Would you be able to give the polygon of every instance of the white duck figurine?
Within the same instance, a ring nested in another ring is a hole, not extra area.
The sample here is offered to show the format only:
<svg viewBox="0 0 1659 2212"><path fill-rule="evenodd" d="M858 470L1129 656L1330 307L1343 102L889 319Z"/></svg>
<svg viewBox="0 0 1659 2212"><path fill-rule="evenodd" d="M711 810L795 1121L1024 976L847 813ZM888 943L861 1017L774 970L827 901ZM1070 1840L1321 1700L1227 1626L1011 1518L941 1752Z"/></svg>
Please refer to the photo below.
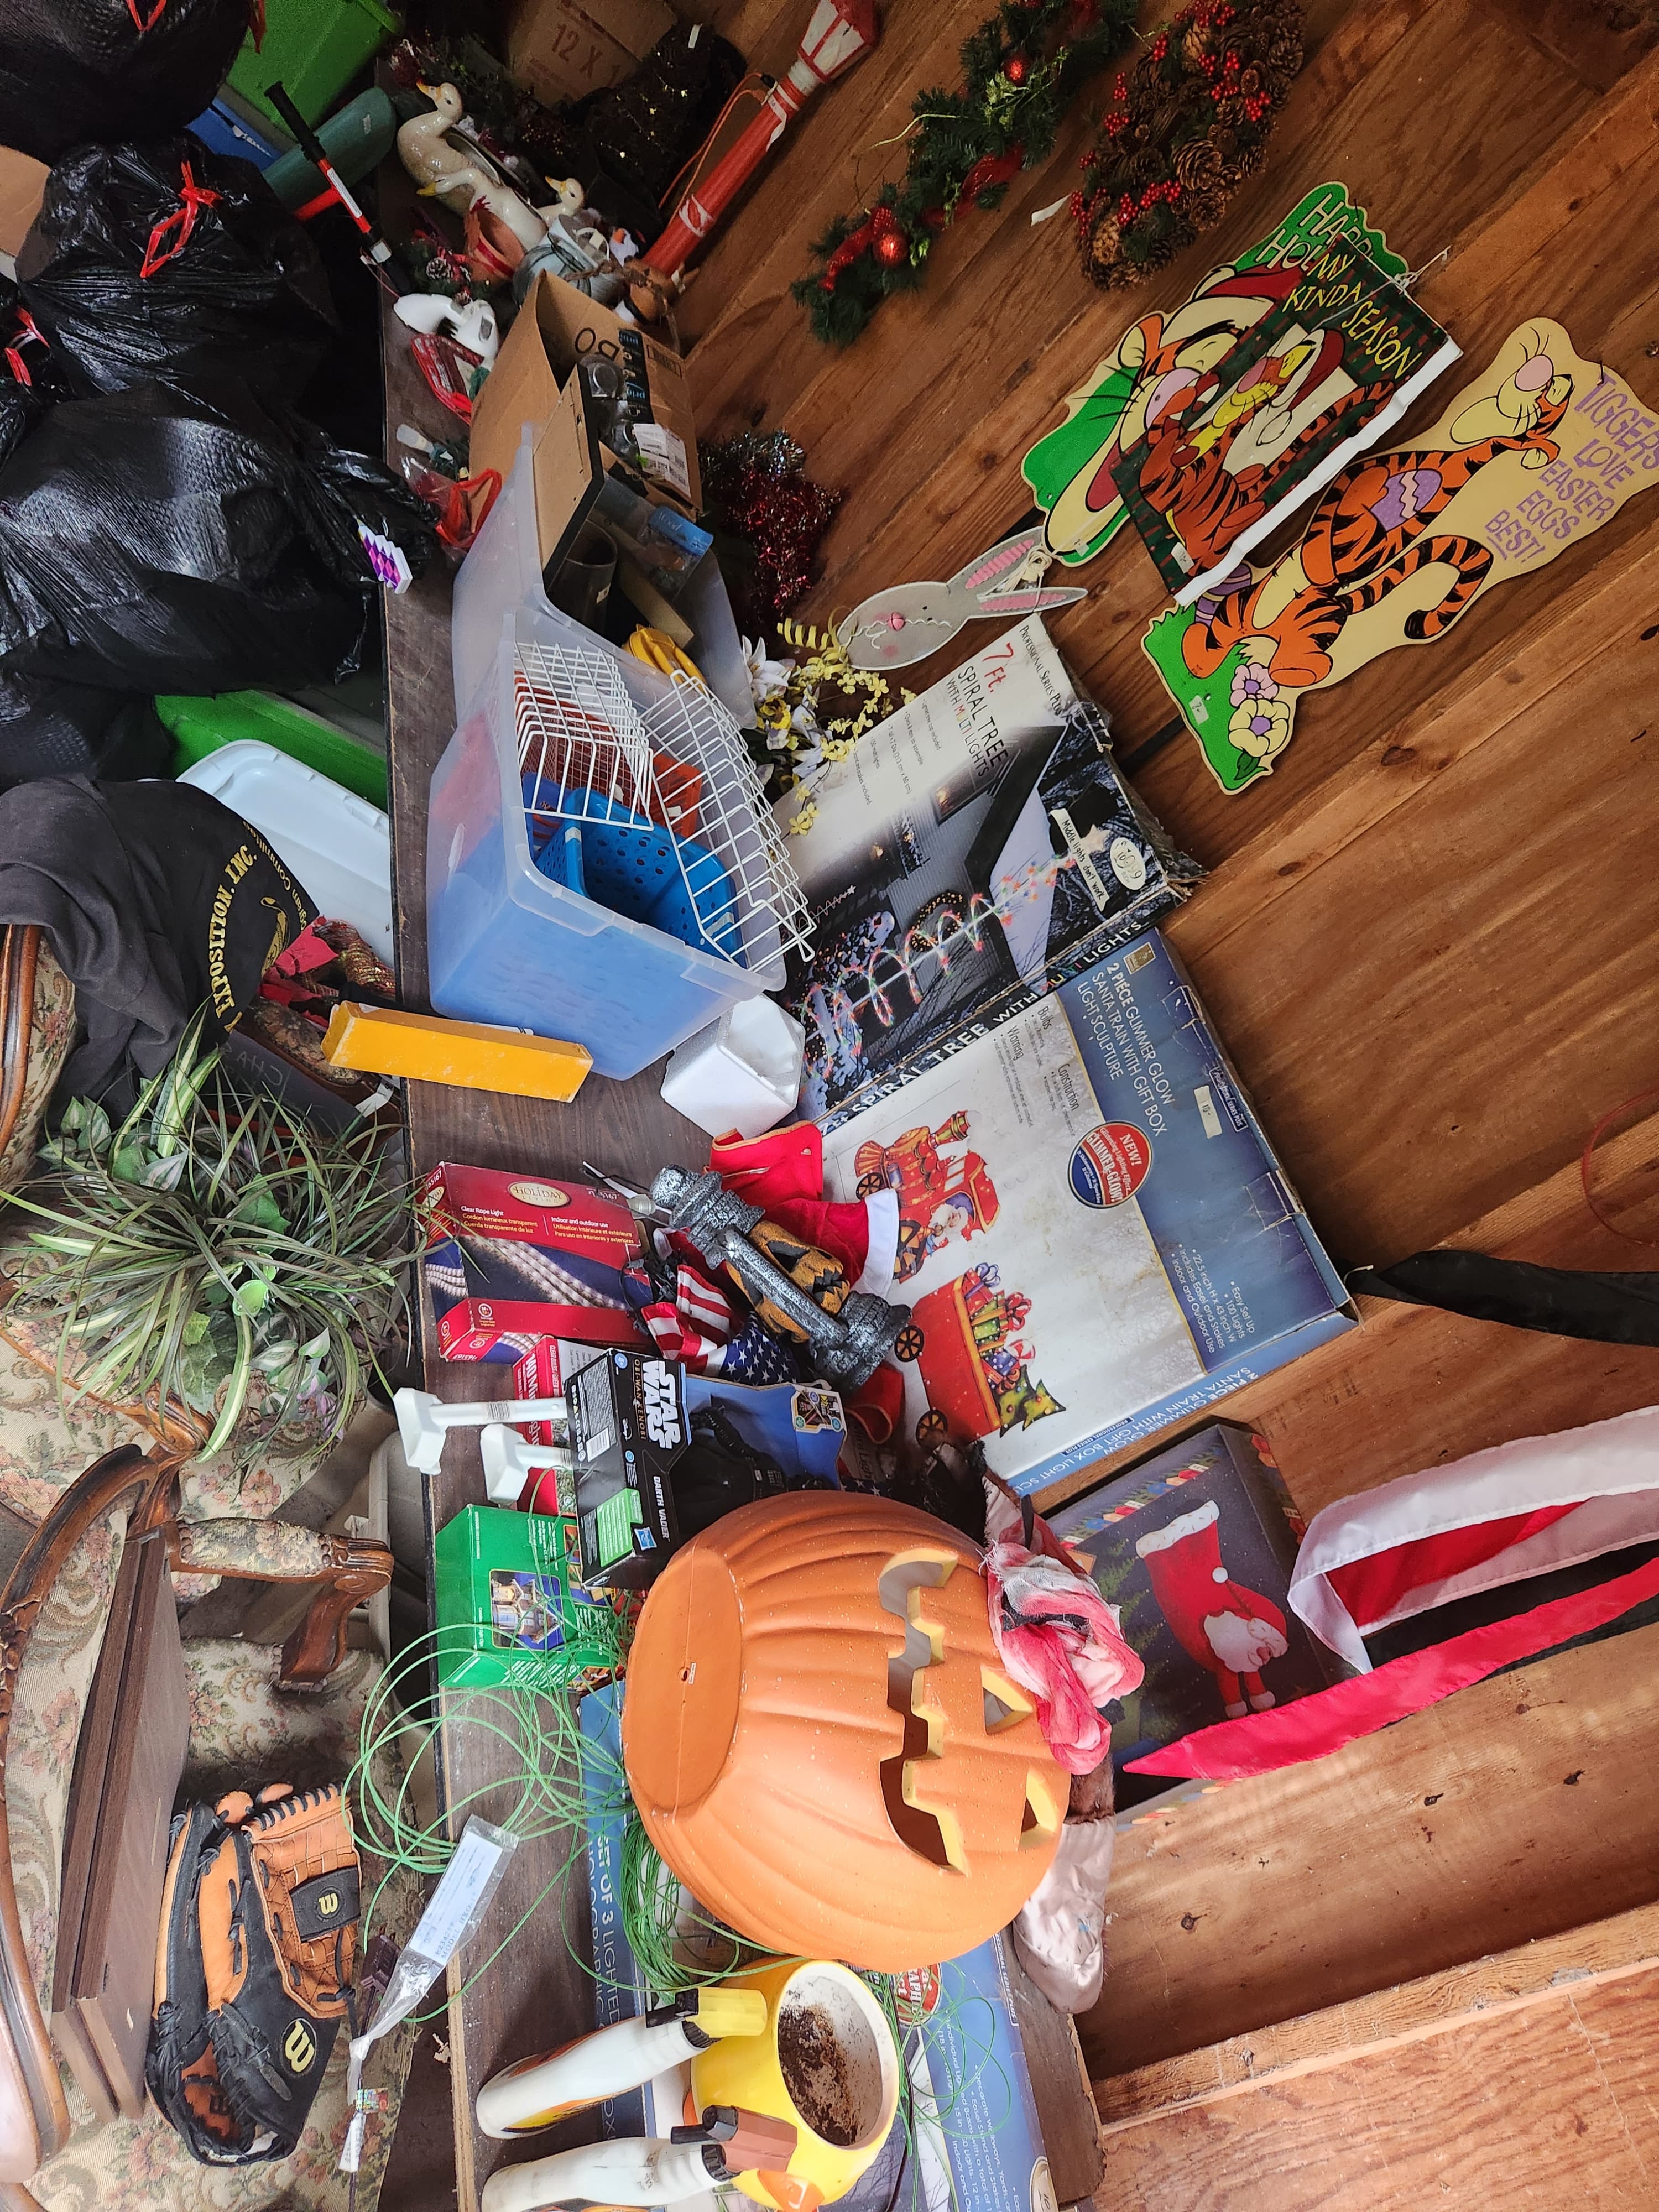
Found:
<svg viewBox="0 0 1659 2212"><path fill-rule="evenodd" d="M485 160L474 146L451 146L449 136L465 120L465 102L453 84L419 84L431 103L431 115L414 115L398 129L398 158L422 191L436 197L459 215L465 215L476 196L461 180L471 171L487 176L488 182L500 186L500 170Z"/></svg>

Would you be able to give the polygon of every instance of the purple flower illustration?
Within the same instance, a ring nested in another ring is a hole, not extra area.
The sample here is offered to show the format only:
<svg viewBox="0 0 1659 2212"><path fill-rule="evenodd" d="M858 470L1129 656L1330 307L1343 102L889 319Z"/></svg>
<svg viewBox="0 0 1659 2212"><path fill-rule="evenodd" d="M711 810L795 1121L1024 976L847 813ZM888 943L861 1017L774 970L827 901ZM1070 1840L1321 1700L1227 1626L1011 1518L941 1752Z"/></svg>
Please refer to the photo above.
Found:
<svg viewBox="0 0 1659 2212"><path fill-rule="evenodd" d="M1273 700L1278 696L1279 687L1263 665L1246 659L1235 669L1231 678L1231 705L1236 709L1244 705Z"/></svg>

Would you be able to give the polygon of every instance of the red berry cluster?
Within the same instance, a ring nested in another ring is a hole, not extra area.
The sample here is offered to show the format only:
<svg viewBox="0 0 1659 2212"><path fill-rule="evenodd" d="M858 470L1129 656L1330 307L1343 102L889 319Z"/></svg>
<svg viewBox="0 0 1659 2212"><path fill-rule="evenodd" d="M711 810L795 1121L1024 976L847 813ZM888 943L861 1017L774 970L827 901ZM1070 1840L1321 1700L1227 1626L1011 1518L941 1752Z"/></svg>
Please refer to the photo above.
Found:
<svg viewBox="0 0 1659 2212"><path fill-rule="evenodd" d="M1150 210L1161 204L1175 206L1180 199L1182 188L1176 179L1170 178L1150 184L1143 190L1138 199L1129 193L1123 194L1119 204L1119 221L1121 228L1127 226Z"/></svg>

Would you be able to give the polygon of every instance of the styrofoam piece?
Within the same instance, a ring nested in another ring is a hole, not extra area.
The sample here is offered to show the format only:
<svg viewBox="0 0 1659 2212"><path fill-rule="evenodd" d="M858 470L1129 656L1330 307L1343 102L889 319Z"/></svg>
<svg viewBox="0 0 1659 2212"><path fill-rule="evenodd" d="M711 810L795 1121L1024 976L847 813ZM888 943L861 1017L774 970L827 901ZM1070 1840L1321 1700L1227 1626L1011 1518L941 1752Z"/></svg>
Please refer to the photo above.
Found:
<svg viewBox="0 0 1659 2212"><path fill-rule="evenodd" d="M797 1103L802 1072L805 1034L800 1024L773 1000L763 997L740 1002L678 1048L671 1057L659 1092L665 1101L708 1133L718 1137L733 1130L746 1139L773 1127Z"/></svg>
<svg viewBox="0 0 1659 2212"><path fill-rule="evenodd" d="M241 738L196 762L179 780L208 792L261 832L323 918L345 921L356 927L389 965L393 960L389 826L386 814L318 772L258 740Z"/></svg>

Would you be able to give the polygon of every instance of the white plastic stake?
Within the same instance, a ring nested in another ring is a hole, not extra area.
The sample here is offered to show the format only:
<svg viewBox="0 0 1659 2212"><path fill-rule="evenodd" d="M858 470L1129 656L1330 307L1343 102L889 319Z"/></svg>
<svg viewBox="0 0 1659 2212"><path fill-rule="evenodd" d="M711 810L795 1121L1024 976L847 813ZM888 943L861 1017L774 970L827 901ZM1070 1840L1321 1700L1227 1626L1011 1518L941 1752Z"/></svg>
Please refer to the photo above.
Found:
<svg viewBox="0 0 1659 2212"><path fill-rule="evenodd" d="M493 1503L516 1505L531 1474L550 1468L559 1473L572 1474L575 1463L570 1449L563 1444L543 1446L526 1441L514 1428L492 1423L483 1429L480 1442L487 1496Z"/></svg>
<svg viewBox="0 0 1659 2212"><path fill-rule="evenodd" d="M447 1404L433 1394L410 1389L400 1389L392 1397L404 1456L411 1468L428 1474L438 1472L446 1434L451 1427L550 1421L563 1423L567 1411L563 1396L515 1401L500 1401Z"/></svg>

